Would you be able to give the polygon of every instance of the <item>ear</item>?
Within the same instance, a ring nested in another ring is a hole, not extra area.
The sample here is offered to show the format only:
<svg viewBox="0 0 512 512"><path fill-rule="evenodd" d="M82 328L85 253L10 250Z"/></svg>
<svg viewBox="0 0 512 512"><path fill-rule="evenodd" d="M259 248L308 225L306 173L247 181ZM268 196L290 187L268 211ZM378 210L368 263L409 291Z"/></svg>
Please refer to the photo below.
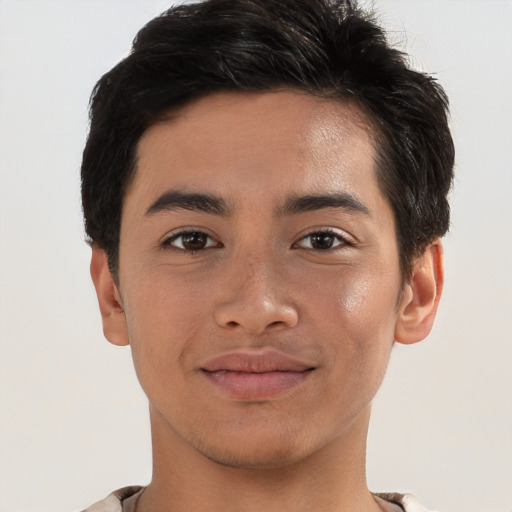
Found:
<svg viewBox="0 0 512 512"><path fill-rule="evenodd" d="M398 311L397 321L395 327L395 341L406 344L416 343L424 339L431 331L441 295L444 282L443 248L440 240L436 239L432 244L428 246L424 253L414 261L413 272L409 282L404 287Z"/></svg>
<svg viewBox="0 0 512 512"><path fill-rule="evenodd" d="M107 256L104 250L100 248L97 244L93 244L90 271L91 275L96 291L102 318L104 337L113 344L121 346L129 344L128 332L125 314L120 293L108 266Z"/></svg>

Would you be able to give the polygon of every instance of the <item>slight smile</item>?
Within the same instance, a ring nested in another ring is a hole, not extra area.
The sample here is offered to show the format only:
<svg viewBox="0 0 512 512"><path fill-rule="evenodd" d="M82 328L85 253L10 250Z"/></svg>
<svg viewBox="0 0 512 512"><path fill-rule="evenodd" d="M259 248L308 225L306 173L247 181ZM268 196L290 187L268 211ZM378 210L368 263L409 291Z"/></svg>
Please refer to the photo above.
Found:
<svg viewBox="0 0 512 512"><path fill-rule="evenodd" d="M238 400L259 401L275 397L298 386L306 380L315 368L298 360L280 352L272 350L263 352L233 352L216 357L205 363L201 369L209 381L233 398Z"/></svg>

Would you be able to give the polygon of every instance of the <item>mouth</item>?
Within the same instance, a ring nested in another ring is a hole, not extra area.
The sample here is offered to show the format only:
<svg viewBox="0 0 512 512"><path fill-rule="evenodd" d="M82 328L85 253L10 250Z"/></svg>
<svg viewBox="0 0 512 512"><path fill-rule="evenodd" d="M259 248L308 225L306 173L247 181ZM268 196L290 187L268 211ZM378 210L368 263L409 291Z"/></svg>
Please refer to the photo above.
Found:
<svg viewBox="0 0 512 512"><path fill-rule="evenodd" d="M201 369L206 378L217 388L231 398L250 401L259 401L279 396L297 387L309 377L316 367L277 351L272 350L258 353L252 352L235 352L222 355L206 362Z"/></svg>

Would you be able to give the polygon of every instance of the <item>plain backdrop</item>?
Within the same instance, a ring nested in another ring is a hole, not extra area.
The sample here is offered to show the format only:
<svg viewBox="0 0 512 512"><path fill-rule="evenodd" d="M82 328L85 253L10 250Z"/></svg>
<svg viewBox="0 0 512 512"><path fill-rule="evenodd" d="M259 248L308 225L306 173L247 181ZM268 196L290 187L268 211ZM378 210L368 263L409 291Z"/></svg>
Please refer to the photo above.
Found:
<svg viewBox="0 0 512 512"><path fill-rule="evenodd" d="M87 128L87 100L95 81L127 52L134 34L143 24L171 4L163 0L0 0L0 338L0 512L68 512L81 509L121 486L150 481L150 442L147 405L135 377L128 348L113 347L103 339L94 291L88 275L89 249L84 242L79 199L79 165ZM447 283L436 325L429 339L413 347L396 346L386 380L376 399L368 449L369 488L376 491L410 491L430 508L444 512L512 512L512 269L512 2L508 0L376 0L375 6L393 41L411 54L414 67L435 73L451 97L453 130L457 151L457 177L452 197L453 223L445 242Z"/></svg>

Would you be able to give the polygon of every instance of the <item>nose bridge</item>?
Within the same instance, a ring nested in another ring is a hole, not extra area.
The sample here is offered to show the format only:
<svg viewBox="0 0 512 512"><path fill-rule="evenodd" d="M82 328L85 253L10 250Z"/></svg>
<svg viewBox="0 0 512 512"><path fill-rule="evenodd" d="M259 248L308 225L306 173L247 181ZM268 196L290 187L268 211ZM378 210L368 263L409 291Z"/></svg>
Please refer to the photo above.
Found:
<svg viewBox="0 0 512 512"><path fill-rule="evenodd" d="M222 294L222 298L217 305L215 313L217 323L223 327L235 327L242 328L251 333L261 333L266 329L286 326L291 327L297 323L298 315L288 291L286 283L286 276L278 257L272 253L268 246L264 248L254 246L238 253L233 259L227 277L223 282L224 290Z"/></svg>
<svg viewBox="0 0 512 512"><path fill-rule="evenodd" d="M232 282L227 284L232 287L232 293L231 301L238 302L242 305L247 302L247 306L251 306L256 308L262 305L270 305L279 301L279 297L284 294L284 283L280 282L283 276L279 276L278 268L278 261L266 252L255 249L240 255L236 264L233 265Z"/></svg>
<svg viewBox="0 0 512 512"><path fill-rule="evenodd" d="M273 267L276 263L269 255L258 253L252 251L242 257L238 271L238 275L240 278L240 285L242 289L249 292L253 291L256 295L263 294L269 294L272 290L268 288L272 281Z"/></svg>

